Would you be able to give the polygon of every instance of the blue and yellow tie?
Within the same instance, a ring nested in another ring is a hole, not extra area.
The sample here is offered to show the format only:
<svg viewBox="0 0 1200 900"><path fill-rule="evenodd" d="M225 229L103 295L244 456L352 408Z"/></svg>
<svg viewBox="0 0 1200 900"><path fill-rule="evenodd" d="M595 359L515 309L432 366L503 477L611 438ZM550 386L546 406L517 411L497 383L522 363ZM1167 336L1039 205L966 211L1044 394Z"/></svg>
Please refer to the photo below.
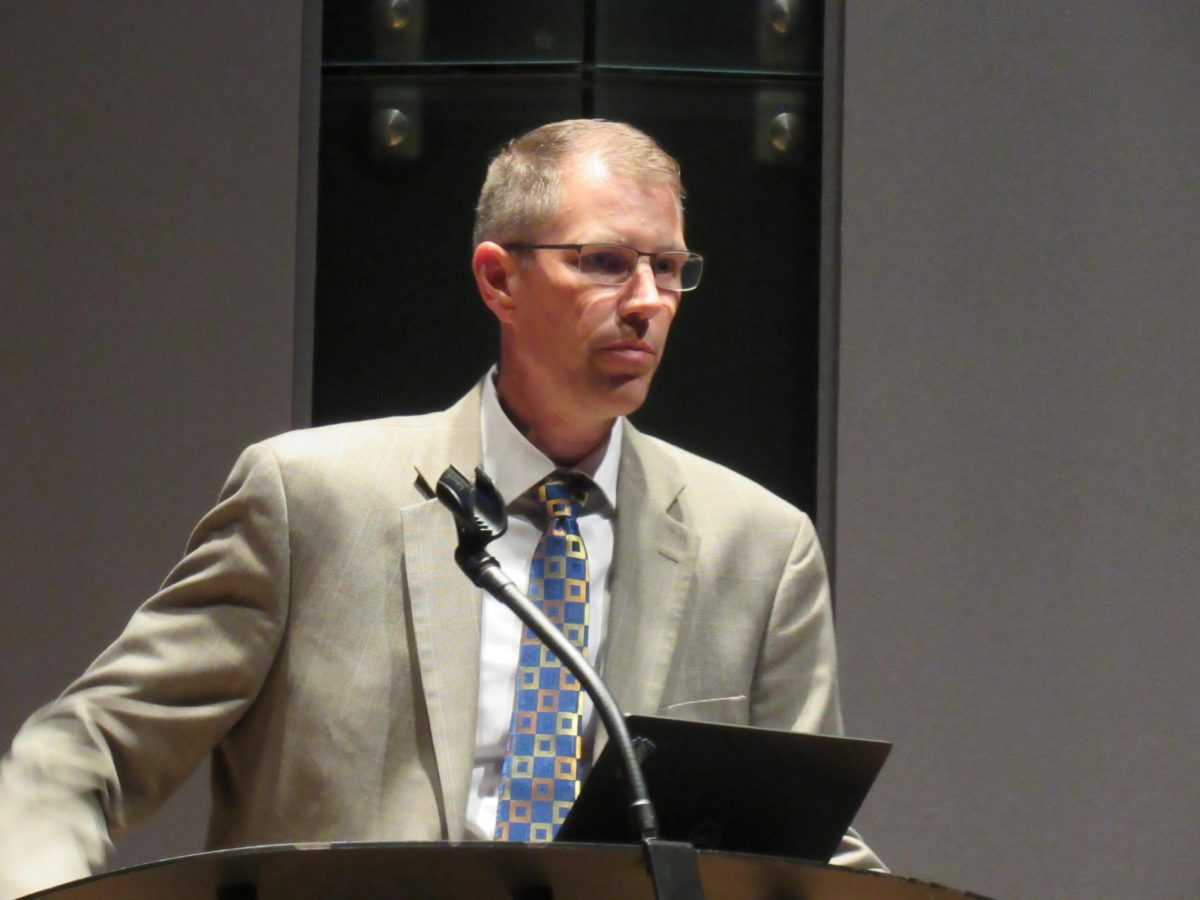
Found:
<svg viewBox="0 0 1200 900"><path fill-rule="evenodd" d="M581 689L577 680L526 626L522 631L513 716L506 755L502 766L495 836L496 840L541 842L552 840L578 794L582 739ZM575 647L586 655L588 628L588 561L577 518L587 496L588 483L584 477L555 472L538 485L535 492L547 511L548 524L536 547L530 568L529 595L543 613L558 626Z"/></svg>

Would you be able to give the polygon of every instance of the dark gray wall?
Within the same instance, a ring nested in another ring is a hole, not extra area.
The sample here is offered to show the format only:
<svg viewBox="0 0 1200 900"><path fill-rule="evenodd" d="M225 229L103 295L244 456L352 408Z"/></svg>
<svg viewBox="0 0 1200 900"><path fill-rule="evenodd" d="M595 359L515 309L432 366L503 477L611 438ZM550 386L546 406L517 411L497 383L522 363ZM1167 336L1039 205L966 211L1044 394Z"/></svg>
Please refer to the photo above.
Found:
<svg viewBox="0 0 1200 900"><path fill-rule="evenodd" d="M1200 303L1200 5L1190 2L996 0L988 3L859 0L846 5L837 535L840 636L850 732L893 739L897 748L860 822L880 853L899 871L1007 898L1173 898L1198 896L1200 684L1200 502Z"/></svg>
<svg viewBox="0 0 1200 900"><path fill-rule="evenodd" d="M1197 684L1197 446L1200 442L1197 303L1200 12L1193 3L941 3L858 0L847 7L838 511L839 617L849 729L899 745L861 823L896 870L1011 897L1195 896ZM4 477L0 479L0 732L5 738L105 645L172 563L240 446L290 423L295 266L301 31L299 4L198 4L58 1L0 4L0 234L0 427ZM120 863L196 848L207 802L196 785L121 846Z"/></svg>
<svg viewBox="0 0 1200 900"><path fill-rule="evenodd" d="M239 448L256 438L288 428L291 419L302 14L298 3L83 2L75 0L0 3L0 304L0 459L0 740L5 746L25 716L61 688L105 646L178 557L193 523L208 508ZM207 812L206 789L196 780L153 825L118 843L120 864L198 849Z"/></svg>

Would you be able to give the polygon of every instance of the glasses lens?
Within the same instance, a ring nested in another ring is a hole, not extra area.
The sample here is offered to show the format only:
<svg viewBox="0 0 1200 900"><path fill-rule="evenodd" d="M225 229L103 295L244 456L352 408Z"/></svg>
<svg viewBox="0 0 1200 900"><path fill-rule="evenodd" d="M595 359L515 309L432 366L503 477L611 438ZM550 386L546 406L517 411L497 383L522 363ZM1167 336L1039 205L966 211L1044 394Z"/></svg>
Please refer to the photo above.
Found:
<svg viewBox="0 0 1200 900"><path fill-rule="evenodd" d="M598 245L585 245L580 248L579 263L580 272L595 282L601 284L621 284L628 280L637 267L638 254L630 248L614 245Z"/></svg>
<svg viewBox="0 0 1200 900"><path fill-rule="evenodd" d="M659 254L657 266L662 272L656 274L656 281L660 286L675 290L690 291L698 286L703 267L703 258L697 254L680 251ZM671 284L665 283L664 277L671 278Z"/></svg>

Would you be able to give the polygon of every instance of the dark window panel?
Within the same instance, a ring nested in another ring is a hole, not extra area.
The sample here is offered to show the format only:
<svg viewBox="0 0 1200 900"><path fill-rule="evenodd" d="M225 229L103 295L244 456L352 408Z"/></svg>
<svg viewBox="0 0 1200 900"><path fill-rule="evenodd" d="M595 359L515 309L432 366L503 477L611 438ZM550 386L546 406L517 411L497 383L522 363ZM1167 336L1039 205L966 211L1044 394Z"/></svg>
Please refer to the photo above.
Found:
<svg viewBox="0 0 1200 900"><path fill-rule="evenodd" d="M435 0L340 0L323 4L323 57L327 63L436 64L523 63L530 64L577 63L583 59L584 3L580 0L517 0L510 4L498 4L492 0L456 0L452 4Z"/></svg>
<svg viewBox="0 0 1200 900"><path fill-rule="evenodd" d="M581 89L577 76L437 76L397 79L341 75L324 79L322 101L314 358L313 417L314 424L441 408L456 400L496 357L497 338L491 315L479 299L470 271L472 215L488 160L508 139L544 121L579 116Z"/></svg>
<svg viewBox="0 0 1200 900"><path fill-rule="evenodd" d="M676 70L769 73L821 73L822 3L818 0L724 0L702 3L689 0L596 0L595 63L602 67L627 67Z"/></svg>
<svg viewBox="0 0 1200 900"><path fill-rule="evenodd" d="M628 121L651 132L680 161L689 198L685 207L688 246L706 254L706 267L701 288L685 296L648 404L632 418L639 427L740 471L812 512L815 508L819 298L820 202L820 82L652 77L607 74L595 79L595 115Z"/></svg>

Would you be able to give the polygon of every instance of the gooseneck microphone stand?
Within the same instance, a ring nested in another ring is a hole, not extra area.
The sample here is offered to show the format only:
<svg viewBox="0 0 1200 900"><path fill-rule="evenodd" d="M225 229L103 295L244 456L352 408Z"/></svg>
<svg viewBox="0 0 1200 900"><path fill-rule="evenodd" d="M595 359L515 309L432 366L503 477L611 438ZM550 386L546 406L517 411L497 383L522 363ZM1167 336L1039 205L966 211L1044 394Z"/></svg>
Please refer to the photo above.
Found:
<svg viewBox="0 0 1200 900"><path fill-rule="evenodd" d="M474 483L455 467L450 465L438 480L437 497L454 515L459 540L454 559L470 580L500 601L522 620L576 677L587 692L619 752L627 786L630 812L634 830L644 849L658 900L704 900L693 846L687 843L660 840L654 807L626 724L610 692L589 662L548 618L514 585L485 547L508 529L504 499L482 467L476 467Z"/></svg>

